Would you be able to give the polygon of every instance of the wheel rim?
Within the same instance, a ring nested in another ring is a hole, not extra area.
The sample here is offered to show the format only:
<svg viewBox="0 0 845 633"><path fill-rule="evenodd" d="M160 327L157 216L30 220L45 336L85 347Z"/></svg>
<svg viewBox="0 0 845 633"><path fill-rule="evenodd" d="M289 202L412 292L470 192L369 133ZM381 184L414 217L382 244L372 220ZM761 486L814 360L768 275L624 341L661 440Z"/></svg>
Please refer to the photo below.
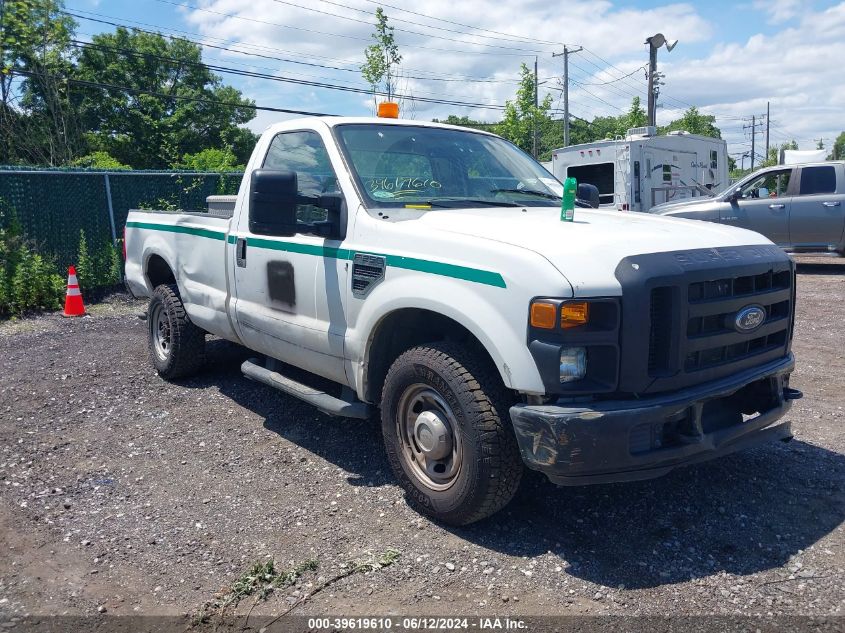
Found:
<svg viewBox="0 0 845 633"><path fill-rule="evenodd" d="M167 316L166 312L161 304L156 304L150 316L150 329L154 351L158 358L164 361L168 359L172 347L171 342L171 331L170 322Z"/></svg>
<svg viewBox="0 0 845 633"><path fill-rule="evenodd" d="M461 470L462 460L462 444L459 426L452 410L439 393L426 384L414 384L406 389L399 400L397 420L397 431L402 447L401 454L407 466L417 479L425 486L436 491L446 490L454 483Z"/></svg>

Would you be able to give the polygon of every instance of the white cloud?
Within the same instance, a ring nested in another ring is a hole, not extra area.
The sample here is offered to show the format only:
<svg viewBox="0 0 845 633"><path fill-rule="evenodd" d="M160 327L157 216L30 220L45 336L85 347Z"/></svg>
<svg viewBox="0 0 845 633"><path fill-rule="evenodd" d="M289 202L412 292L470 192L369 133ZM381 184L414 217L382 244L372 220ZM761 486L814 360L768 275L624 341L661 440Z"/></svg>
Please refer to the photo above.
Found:
<svg viewBox="0 0 845 633"><path fill-rule="evenodd" d="M804 10L809 8L810 4L807 0L754 0L753 4L754 8L769 14L768 22L772 24L781 24L797 16Z"/></svg>
<svg viewBox="0 0 845 633"><path fill-rule="evenodd" d="M401 90L418 96L499 105L514 95L520 62L533 65L535 51L547 90L563 72L560 58L551 58L552 51L561 52L563 43L584 46L586 50L571 57L571 112L586 119L627 109L634 94L645 100L646 86L641 66L648 60L644 39L658 30L682 43L670 54L660 51L660 68L667 76L659 119L665 121L689 103L716 114L730 141L742 141L741 122L733 118L763 112L769 100L779 127L773 130L773 141L795 136L803 146L813 137L834 135L841 126L843 70L834 60L845 58L845 3L824 11L807 10L802 0L757 0L774 21L792 20L792 25L771 35L753 34L751 23L746 43L711 43L719 29L692 4L668 2L645 9L624 8L606 0L575 0L563 4L537 0L513 0L506 2L430 0L423 5L415 4L410 10L476 27L475 31L389 8L385 8L403 56ZM262 54L347 69L341 70L250 58L210 50L216 58L223 54L229 64L253 63L264 71L271 66L279 76L366 88L357 70L370 37L375 4L364 0L333 0L334 5L318 0L204 0L201 10L184 11L186 20L202 34L229 42L260 46ZM366 96L252 79L243 89L261 105L350 114L366 114L372 101ZM413 109L418 119L456 114L497 121L500 111L416 102ZM561 44L557 46L520 41L516 38L492 35L491 30ZM710 44L710 53L699 59L685 58L684 46L697 51ZM252 127L257 129L282 116L263 114ZM631 77L602 86L598 85L634 71ZM462 78L493 78L499 83L466 80ZM331 15L309 11L303 6L324 11ZM560 93L553 90L556 105Z"/></svg>
<svg viewBox="0 0 845 633"><path fill-rule="evenodd" d="M663 66L670 79L670 93L682 96L685 101L705 105L704 110L719 115L748 116L765 112L767 102L771 102L773 126L772 140L779 143L792 138L798 140L802 148L809 149L813 138L827 138L831 140L845 127L842 116L845 72L838 60L845 59L845 3L820 12L807 12L791 27L771 35L754 34L743 44L718 45L707 58L675 64L667 63ZM722 120L735 130L728 140L742 138L738 124L723 116Z"/></svg>

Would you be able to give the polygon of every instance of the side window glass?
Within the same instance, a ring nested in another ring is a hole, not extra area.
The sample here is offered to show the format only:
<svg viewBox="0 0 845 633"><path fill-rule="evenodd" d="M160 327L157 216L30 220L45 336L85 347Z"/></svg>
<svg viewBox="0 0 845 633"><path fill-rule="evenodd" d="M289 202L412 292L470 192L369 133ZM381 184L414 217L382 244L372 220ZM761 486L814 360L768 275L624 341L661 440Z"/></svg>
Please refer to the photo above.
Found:
<svg viewBox="0 0 845 633"><path fill-rule="evenodd" d="M299 195L310 196L317 196L323 193L335 193L339 191L338 182L323 141L317 133L312 131L280 133L273 138L263 164L264 168L297 172ZM308 224L328 220L328 211L312 204L299 204L297 210L297 221Z"/></svg>
<svg viewBox="0 0 845 633"><path fill-rule="evenodd" d="M784 196L788 188L792 170L778 170L765 173L743 187L741 195L743 199L754 198L776 198Z"/></svg>
<svg viewBox="0 0 845 633"><path fill-rule="evenodd" d="M800 195L827 194L836 192L836 179L835 168L832 166L803 167L801 171Z"/></svg>

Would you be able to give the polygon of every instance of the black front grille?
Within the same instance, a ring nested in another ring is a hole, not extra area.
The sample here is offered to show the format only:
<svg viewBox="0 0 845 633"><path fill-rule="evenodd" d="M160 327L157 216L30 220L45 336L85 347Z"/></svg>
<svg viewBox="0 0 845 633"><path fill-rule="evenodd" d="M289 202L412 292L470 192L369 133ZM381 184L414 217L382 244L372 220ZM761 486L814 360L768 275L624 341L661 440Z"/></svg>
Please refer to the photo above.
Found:
<svg viewBox="0 0 845 633"><path fill-rule="evenodd" d="M650 376L659 376L669 371L672 365L670 354L672 338L681 334L685 352L681 368L685 372L693 372L735 362L783 348L786 344L790 325L792 294L792 270L769 270L763 273L697 281L687 285L686 306L674 306L671 301L673 286L654 287L651 292L649 353L648 370ZM737 313L744 308L752 305L761 307L765 312L765 319L759 327L749 333L738 331L734 324ZM683 334L674 332L671 327L671 313L677 309L683 309L687 316Z"/></svg>
<svg viewBox="0 0 845 633"><path fill-rule="evenodd" d="M689 313L686 330L687 352L684 362L684 371L691 372L741 360L783 348L786 343L790 324L792 288L792 272L788 270L776 271L770 270L763 273L696 282L689 285L688 293ZM749 305L761 307L765 312L765 319L759 327L748 333L738 331L733 324L738 312Z"/></svg>
<svg viewBox="0 0 845 633"><path fill-rule="evenodd" d="M618 391L627 394L651 394L671 391L720 379L782 358L789 354L794 304L794 264L782 250L773 245L750 245L643 254L623 258L614 271L622 289L621 355ZM743 331L736 323L741 311L752 306L764 310L764 321L750 331Z"/></svg>

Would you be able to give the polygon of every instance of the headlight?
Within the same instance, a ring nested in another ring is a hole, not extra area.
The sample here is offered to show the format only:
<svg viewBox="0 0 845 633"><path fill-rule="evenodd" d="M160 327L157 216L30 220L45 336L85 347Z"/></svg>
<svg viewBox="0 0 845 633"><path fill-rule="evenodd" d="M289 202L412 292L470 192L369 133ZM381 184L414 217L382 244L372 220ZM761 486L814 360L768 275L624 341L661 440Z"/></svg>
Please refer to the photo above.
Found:
<svg viewBox="0 0 845 633"><path fill-rule="evenodd" d="M561 349L559 367L560 383L566 383L582 379L586 374L586 351L584 347L566 347Z"/></svg>

